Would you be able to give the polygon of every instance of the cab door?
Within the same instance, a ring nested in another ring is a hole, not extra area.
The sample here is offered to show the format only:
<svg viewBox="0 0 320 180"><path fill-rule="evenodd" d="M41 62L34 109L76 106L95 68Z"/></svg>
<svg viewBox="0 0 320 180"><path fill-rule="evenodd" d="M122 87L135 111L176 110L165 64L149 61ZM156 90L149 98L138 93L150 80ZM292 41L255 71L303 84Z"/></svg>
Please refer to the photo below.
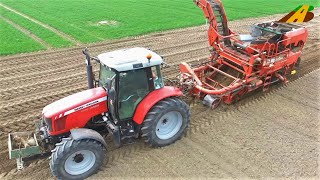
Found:
<svg viewBox="0 0 320 180"><path fill-rule="evenodd" d="M119 118L120 120L124 120L129 119L133 117L133 114L137 106L152 89L150 89L149 77L150 72L150 68L147 68L143 69L138 69L119 73L119 77L118 108L118 112Z"/></svg>

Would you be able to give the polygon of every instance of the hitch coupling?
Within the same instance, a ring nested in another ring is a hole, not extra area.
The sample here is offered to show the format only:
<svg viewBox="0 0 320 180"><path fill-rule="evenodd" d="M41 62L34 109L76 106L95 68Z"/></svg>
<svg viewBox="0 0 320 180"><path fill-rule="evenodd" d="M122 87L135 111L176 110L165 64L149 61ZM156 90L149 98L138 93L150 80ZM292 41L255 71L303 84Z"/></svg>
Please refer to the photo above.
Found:
<svg viewBox="0 0 320 180"><path fill-rule="evenodd" d="M208 106L212 109L213 109L217 108L221 101L221 98L216 96L214 96L207 94L204 98L202 102L203 102L204 105Z"/></svg>

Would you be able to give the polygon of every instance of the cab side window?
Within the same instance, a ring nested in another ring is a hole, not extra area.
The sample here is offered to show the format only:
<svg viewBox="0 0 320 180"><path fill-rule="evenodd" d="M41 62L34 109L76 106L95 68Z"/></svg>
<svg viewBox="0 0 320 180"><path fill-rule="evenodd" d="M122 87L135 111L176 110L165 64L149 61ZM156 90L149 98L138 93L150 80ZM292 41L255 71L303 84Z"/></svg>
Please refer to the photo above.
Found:
<svg viewBox="0 0 320 180"><path fill-rule="evenodd" d="M152 72L152 76L154 84L154 88L157 89L159 89L163 87L164 85L162 76L160 66L154 66L151 68Z"/></svg>

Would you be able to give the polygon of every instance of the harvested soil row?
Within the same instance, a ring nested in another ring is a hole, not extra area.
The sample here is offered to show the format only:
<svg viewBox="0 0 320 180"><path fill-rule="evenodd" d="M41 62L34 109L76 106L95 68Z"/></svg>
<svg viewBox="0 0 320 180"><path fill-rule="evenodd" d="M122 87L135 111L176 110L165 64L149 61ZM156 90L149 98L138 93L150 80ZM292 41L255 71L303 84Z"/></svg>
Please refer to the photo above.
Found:
<svg viewBox="0 0 320 180"><path fill-rule="evenodd" d="M34 68L42 67L43 68L52 68L55 66L53 65L60 66L64 66L71 63L84 63L84 58L80 52L74 57L75 56L64 57L56 59L47 59L40 61L35 61L28 63L11 65L5 68L4 68L0 71L0 75L4 77L8 76L11 74L19 73L20 71L24 71L25 73L29 71L33 71ZM203 40L199 41L199 40L194 41L196 42L190 42L173 47L166 47L158 49L157 48L157 52L161 52L159 53L164 56L168 56L170 54L175 53L176 49L179 48L179 49L192 50L196 47L201 47L203 46L205 41ZM200 36L203 37L204 39L204 36Z"/></svg>
<svg viewBox="0 0 320 180"><path fill-rule="evenodd" d="M70 92L70 90L67 86L67 88L62 88L58 90L60 91L52 91L48 90L48 92L44 92L40 94L37 95L39 96L29 96L28 98L21 100L5 104L0 107L0 117L1 119L5 118L11 114L13 112L17 113L25 112L28 110L32 111L33 108L40 107L44 107L48 101L52 101L54 98ZM81 81L80 86L74 86L76 87L71 91L79 91L83 90L82 86L83 82L82 83Z"/></svg>
<svg viewBox="0 0 320 180"><path fill-rule="evenodd" d="M133 145L111 150L108 158L109 162L99 173L92 177L93 179L105 177L120 177L124 178L135 177L151 177L158 176L171 178L182 177L204 177L228 178L247 177L255 178L268 177L289 177L293 174L301 177L314 176L314 168L307 163L313 164L316 157L311 157L302 162L299 157L308 157L308 151L316 146L311 143L316 143L314 138L309 138L302 135L309 127L314 126L310 132L316 134L319 123L315 120L314 113L319 113L319 108L317 111L309 110L301 115L297 115L302 111L294 111L296 117L307 117L309 121L302 121L298 118L291 118L293 127L287 128L288 118L283 118L283 124L278 122L284 114L292 114L292 111L285 113L287 109L285 105L289 103L293 106L299 109L302 105L298 102L294 102L282 97L284 94L291 97L297 97L296 101L301 101L300 94L301 89L306 89L312 84L319 81L320 69L306 76L285 86L274 92L261 97L242 106L237 110L225 112L219 111L212 111L202 106L197 106L192 108L192 124L201 124L199 130L188 133L187 137L167 148L153 149L147 147L140 141ZM8 178L18 178L30 173L40 172L50 176L49 168L46 160L39 160L34 162L24 172L13 172L5 177ZM277 101L275 109L271 112L263 113L264 118L260 118L262 112L273 106L266 106ZM293 162L301 161L308 169L302 173L303 167ZM306 98L309 104L318 103L318 99ZM298 143L303 143L307 145L306 147L300 147ZM139 174L132 175L131 172L138 170ZM281 138L288 138L293 140L282 141ZM292 144L296 153L291 153ZM284 142L286 149L282 149ZM302 124L304 127L297 130ZM315 89L310 93L316 93ZM294 140L301 139L296 143ZM269 149L271 143L273 148ZM284 152L287 156L282 156ZM154 174L149 174L149 172L154 172ZM191 130L195 128L191 126Z"/></svg>
<svg viewBox="0 0 320 180"><path fill-rule="evenodd" d="M16 89L12 89L5 91L0 92L1 101L4 100L11 100L19 98L26 95L25 94L25 93L32 94L38 93L38 91L41 92L47 89L59 88L64 85L67 84L75 84L81 82L85 82L86 78L85 75L81 74L78 75L80 76L73 76L69 78L62 77L54 80L44 81L43 81L39 83L34 83L29 85L25 85L21 87L17 87Z"/></svg>
<svg viewBox="0 0 320 180"><path fill-rule="evenodd" d="M206 41L204 34L194 32L193 34L189 33L190 34L165 34L165 36L157 37L151 37L147 39L143 38L144 39L136 39L137 42L133 42L129 43L125 42L121 43L116 43L104 44L104 46L97 45L89 46L91 54L94 55L96 54L93 52L99 52L99 53L112 50L137 46L140 46L152 48L154 50L162 50L168 49L168 44L177 45L182 44L183 46L187 46L184 44L191 44L198 43L199 40ZM45 53L37 56L33 54L23 56L23 59L16 59L13 61L8 60L6 63L5 57L1 57L3 60L0 61L0 65L4 67L9 67L13 65L19 66L25 64L34 63L38 61L49 60L62 59L66 57L69 58L79 59L83 59L83 55L82 55L81 51L83 47L79 48L67 49L63 51L58 49L56 52L49 53L47 57ZM184 38L188 39L188 43L184 43L180 40ZM182 38L175 38L180 37Z"/></svg>
<svg viewBox="0 0 320 180"><path fill-rule="evenodd" d="M201 113L195 117L193 116L192 121L211 121L212 125L202 127L201 131L190 135L182 140L171 146L164 148L147 151L142 154L134 154L134 159L132 158L128 161L115 163L105 169L91 178L93 179L107 177L119 177L123 178L136 177L143 178L160 177L173 178L180 177L187 178L198 177L233 178L243 177L250 178L254 178L271 177L275 178L294 177L317 177L317 158L319 154L317 147L320 137L315 135L316 139L305 135L310 131L314 134L318 134L319 123L317 117L319 110L307 109L301 102L305 101L319 106L319 98L308 98L301 100L300 90L314 88L313 84L319 82L320 70L317 70L279 90L244 106L239 109L228 113L222 116L212 112L208 113L207 111ZM283 94L295 99L296 101L283 97ZM132 172L141 169L139 174ZM286 108L289 103L292 108ZM302 125L303 128L296 129ZM122 171L115 171L120 168ZM306 109L306 111L301 111L301 109ZM319 83L317 89L320 88ZM316 94L316 90L312 91Z"/></svg>

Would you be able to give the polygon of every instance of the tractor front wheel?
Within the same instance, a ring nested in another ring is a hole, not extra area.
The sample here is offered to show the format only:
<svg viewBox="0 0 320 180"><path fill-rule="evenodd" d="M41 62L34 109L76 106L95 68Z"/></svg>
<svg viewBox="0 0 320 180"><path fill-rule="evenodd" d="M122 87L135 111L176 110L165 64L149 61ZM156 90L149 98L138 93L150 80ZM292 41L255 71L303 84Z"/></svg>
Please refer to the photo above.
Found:
<svg viewBox="0 0 320 180"><path fill-rule="evenodd" d="M56 178L61 179L83 179L97 172L101 165L102 165L105 158L106 150L104 146L100 143L94 140L86 139L82 140L64 139L62 142L57 144L55 148L52 152L50 163L50 167L53 174Z"/></svg>
<svg viewBox="0 0 320 180"><path fill-rule="evenodd" d="M174 98L167 98L159 102L155 105L152 108L148 113L144 121L141 129L142 133L142 137L145 137L145 142L154 147L162 147L170 144L176 141L181 138L189 124L190 115L190 111L188 105L184 102L178 98L172 97Z"/></svg>

